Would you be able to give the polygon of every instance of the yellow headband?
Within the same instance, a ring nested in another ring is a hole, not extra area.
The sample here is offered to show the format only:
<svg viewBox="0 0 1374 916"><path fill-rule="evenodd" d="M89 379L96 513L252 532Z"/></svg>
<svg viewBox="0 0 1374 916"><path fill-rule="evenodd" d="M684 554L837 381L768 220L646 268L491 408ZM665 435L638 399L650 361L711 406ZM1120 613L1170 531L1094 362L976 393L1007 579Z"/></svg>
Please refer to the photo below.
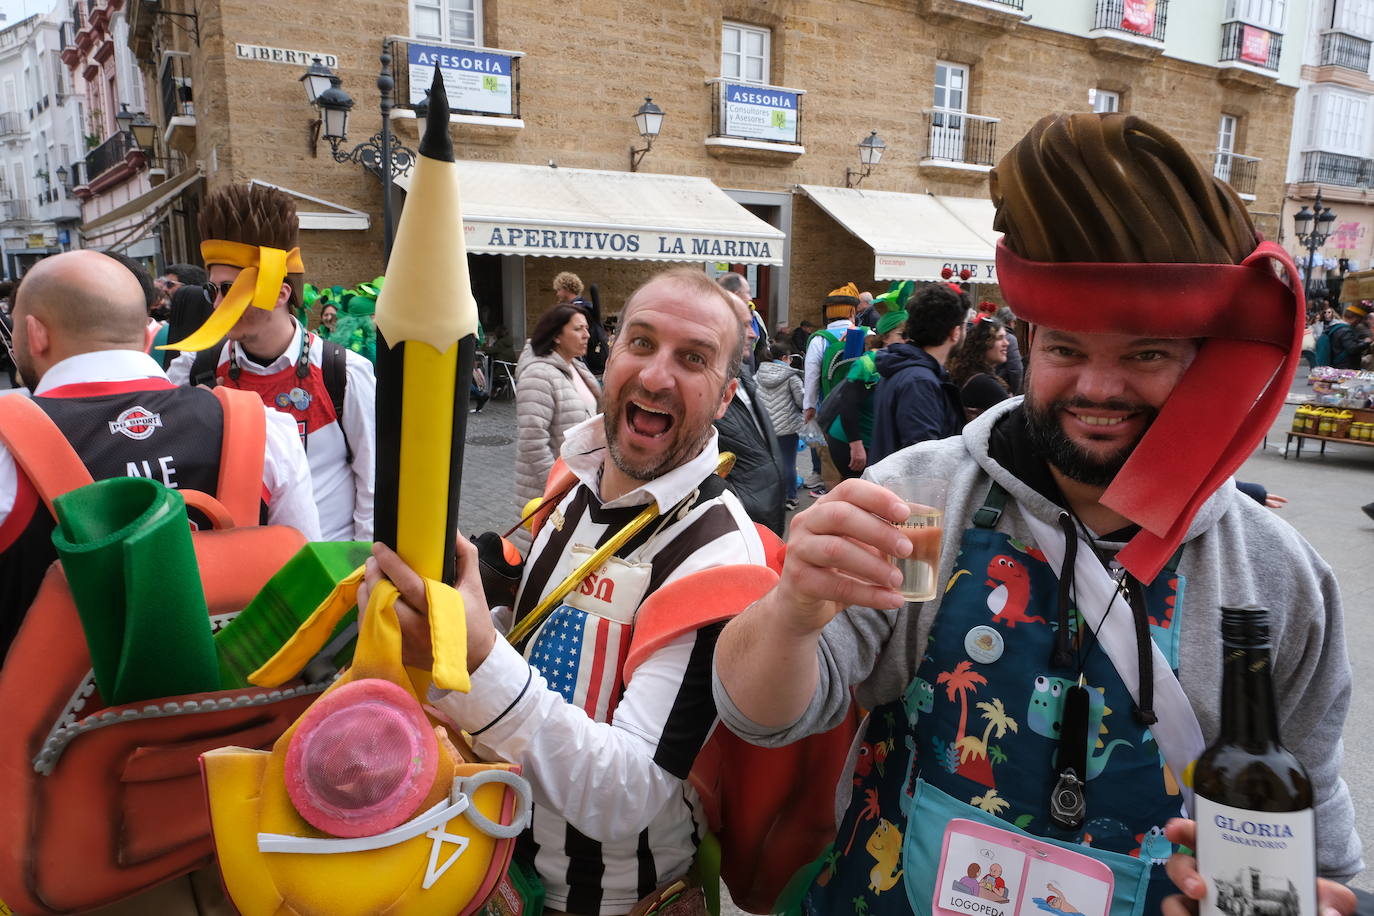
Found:
<svg viewBox="0 0 1374 916"><path fill-rule="evenodd" d="M202 259L207 266L222 264L242 268L224 299L201 327L182 340L157 348L190 351L204 350L218 343L236 323L249 305L269 311L275 307L281 287L288 273L302 273L304 269L298 246L288 251L276 248L213 239L201 243Z"/></svg>

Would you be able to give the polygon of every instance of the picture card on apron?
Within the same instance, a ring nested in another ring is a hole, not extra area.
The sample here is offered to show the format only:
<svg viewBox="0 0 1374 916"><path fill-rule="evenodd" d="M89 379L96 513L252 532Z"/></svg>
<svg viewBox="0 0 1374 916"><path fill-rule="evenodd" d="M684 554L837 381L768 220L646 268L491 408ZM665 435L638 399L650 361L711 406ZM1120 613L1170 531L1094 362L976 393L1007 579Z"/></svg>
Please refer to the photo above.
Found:
<svg viewBox="0 0 1374 916"><path fill-rule="evenodd" d="M1094 858L1028 836L970 820L954 818L946 828L939 874L933 903L936 913L974 913L986 916L1035 916L1046 913L1074 916L1107 916L1110 909L1114 882L1110 867Z"/></svg>
<svg viewBox="0 0 1374 916"><path fill-rule="evenodd" d="M941 864L934 900L935 911L942 913L976 913L985 916L1013 916L1027 863L1027 855L1008 842L1014 835L969 820L955 819L946 828Z"/></svg>

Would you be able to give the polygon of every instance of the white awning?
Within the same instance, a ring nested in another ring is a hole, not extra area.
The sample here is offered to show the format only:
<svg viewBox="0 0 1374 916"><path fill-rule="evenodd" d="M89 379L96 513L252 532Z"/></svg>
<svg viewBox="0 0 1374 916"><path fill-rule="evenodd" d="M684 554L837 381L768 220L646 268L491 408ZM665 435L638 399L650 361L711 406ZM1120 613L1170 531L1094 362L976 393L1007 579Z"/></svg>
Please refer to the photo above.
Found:
<svg viewBox="0 0 1374 916"><path fill-rule="evenodd" d="M820 186L800 185L802 191L845 228L875 250L875 280L940 280L942 268L950 268L956 276L962 269L969 269L972 282L996 283L994 252L999 233L992 231L994 209L991 200Z"/></svg>
<svg viewBox="0 0 1374 916"><path fill-rule="evenodd" d="M84 223L81 228L87 236L99 233L106 228L130 217L151 218L162 208L168 205L183 191L203 176L198 167L192 167L130 200Z"/></svg>
<svg viewBox="0 0 1374 916"><path fill-rule="evenodd" d="M370 216L365 212L282 186L254 178L249 184L275 188L298 199L297 212L300 230L366 230L370 224ZM315 204L316 208L306 209L300 202ZM322 210L318 207L329 208Z"/></svg>
<svg viewBox="0 0 1374 916"><path fill-rule="evenodd" d="M459 160L465 239L470 253L656 261L753 263L782 266L784 234L742 207L706 178L649 173L606 171ZM408 191L410 176L402 176L396 183Z"/></svg>

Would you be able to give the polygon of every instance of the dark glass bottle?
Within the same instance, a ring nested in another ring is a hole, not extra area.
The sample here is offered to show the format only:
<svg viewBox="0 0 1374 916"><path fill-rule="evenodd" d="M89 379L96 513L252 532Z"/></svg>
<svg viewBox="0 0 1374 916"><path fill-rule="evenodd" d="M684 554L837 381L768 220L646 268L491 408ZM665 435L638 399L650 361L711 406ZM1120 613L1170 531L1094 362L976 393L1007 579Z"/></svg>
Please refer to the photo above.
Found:
<svg viewBox="0 0 1374 916"><path fill-rule="evenodd" d="M1208 883L1208 896L1201 909L1202 915L1270 912L1301 916L1316 913L1315 834L1312 809L1313 795L1310 780L1300 761L1280 742L1270 665L1270 645L1267 610L1258 607L1222 608L1223 662L1221 728L1218 738L1200 757L1194 769L1193 785L1196 795L1198 867Z"/></svg>

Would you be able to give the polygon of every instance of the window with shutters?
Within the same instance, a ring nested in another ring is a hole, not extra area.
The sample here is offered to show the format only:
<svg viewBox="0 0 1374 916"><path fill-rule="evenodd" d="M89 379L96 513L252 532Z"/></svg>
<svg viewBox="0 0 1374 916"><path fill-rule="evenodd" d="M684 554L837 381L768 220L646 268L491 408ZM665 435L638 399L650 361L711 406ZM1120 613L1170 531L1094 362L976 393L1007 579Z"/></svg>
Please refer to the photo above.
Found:
<svg viewBox="0 0 1374 916"><path fill-rule="evenodd" d="M477 47L482 45L482 0L411 0L411 31L414 38Z"/></svg>
<svg viewBox="0 0 1374 916"><path fill-rule="evenodd" d="M720 74L724 78L760 85L768 84L771 72L770 61L771 32L767 29L737 23L725 22L722 29L721 69Z"/></svg>

